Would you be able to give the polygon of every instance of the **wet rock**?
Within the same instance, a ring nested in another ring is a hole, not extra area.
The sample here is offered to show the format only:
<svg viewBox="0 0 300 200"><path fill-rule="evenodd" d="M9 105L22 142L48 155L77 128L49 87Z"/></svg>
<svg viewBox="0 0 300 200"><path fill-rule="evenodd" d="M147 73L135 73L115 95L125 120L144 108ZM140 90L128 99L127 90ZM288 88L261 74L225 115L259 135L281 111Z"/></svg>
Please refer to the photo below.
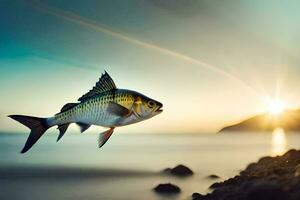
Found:
<svg viewBox="0 0 300 200"><path fill-rule="evenodd" d="M176 185L170 183L166 183L164 184L160 184L154 188L154 191L158 193L169 194L176 194L181 192L181 189Z"/></svg>
<svg viewBox="0 0 300 200"><path fill-rule="evenodd" d="M175 176L183 177L190 176L194 174L192 170L186 166L182 165L177 165L176 167L172 168L168 168L163 171L166 173L168 173Z"/></svg>

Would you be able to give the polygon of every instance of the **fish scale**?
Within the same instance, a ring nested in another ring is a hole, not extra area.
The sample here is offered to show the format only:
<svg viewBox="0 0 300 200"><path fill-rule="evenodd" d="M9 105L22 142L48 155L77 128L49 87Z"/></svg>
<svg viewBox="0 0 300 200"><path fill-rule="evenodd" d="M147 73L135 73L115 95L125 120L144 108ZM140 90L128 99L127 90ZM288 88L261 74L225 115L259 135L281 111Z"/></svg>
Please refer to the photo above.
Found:
<svg viewBox="0 0 300 200"><path fill-rule="evenodd" d="M126 95L125 96L124 91L115 91L116 94L114 95L110 93L98 96L93 99L87 101L80 104L69 110L62 113L59 113L51 123L58 124L72 123L73 122L79 121L83 123L90 123L108 126L118 119L121 117L115 116L114 116L106 112L109 102L114 102L118 103L123 104L128 107L128 105L124 104L124 100L126 97L129 98L127 101L130 102L130 95ZM131 99L133 103L132 96L131 98ZM79 110L79 112L76 111Z"/></svg>

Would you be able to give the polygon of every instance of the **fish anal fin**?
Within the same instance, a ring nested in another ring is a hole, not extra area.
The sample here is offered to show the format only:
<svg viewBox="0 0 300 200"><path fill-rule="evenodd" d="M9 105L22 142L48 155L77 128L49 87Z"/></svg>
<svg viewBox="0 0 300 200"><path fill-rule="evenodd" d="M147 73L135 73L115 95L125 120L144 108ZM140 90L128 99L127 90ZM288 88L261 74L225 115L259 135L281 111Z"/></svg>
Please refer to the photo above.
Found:
<svg viewBox="0 0 300 200"><path fill-rule="evenodd" d="M60 112L63 112L72 108L79 104L80 103L68 103L66 104L62 107Z"/></svg>
<svg viewBox="0 0 300 200"><path fill-rule="evenodd" d="M88 128L92 125L88 124L78 122L76 123L80 128L81 133L82 133L88 129Z"/></svg>
<svg viewBox="0 0 300 200"><path fill-rule="evenodd" d="M78 101L84 101L98 94L115 89L116 89L116 86L114 82L108 73L105 70L105 72L101 77L94 87L89 91L78 99Z"/></svg>
<svg viewBox="0 0 300 200"><path fill-rule="evenodd" d="M106 131L99 134L98 143L98 147L101 148L108 140L113 133L114 131L114 127L111 127L110 129Z"/></svg>
<svg viewBox="0 0 300 200"><path fill-rule="evenodd" d="M67 129L70 124L71 123L68 123L64 124L58 125L59 133L59 135L57 139L57 142L60 140L65 133Z"/></svg>
<svg viewBox="0 0 300 200"><path fill-rule="evenodd" d="M130 115L131 111L130 113L130 110L123 106L117 103L113 102L109 102L107 109L108 112L114 115L120 116L122 117Z"/></svg>

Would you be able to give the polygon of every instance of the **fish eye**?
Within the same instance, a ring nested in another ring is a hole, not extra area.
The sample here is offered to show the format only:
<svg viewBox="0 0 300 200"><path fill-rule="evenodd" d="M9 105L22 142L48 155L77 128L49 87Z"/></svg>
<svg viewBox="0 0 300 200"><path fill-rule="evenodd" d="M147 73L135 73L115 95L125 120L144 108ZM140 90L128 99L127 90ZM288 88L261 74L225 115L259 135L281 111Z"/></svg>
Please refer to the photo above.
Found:
<svg viewBox="0 0 300 200"><path fill-rule="evenodd" d="M149 108L153 108L155 106L155 102L151 101L148 101L148 104Z"/></svg>

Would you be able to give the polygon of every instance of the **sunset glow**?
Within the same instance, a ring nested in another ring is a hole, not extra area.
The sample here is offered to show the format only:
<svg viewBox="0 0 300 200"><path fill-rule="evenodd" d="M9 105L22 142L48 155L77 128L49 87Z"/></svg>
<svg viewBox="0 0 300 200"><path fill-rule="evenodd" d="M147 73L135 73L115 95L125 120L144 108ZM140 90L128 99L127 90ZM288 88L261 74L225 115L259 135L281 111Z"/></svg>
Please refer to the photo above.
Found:
<svg viewBox="0 0 300 200"><path fill-rule="evenodd" d="M281 113L286 107L286 102L279 100L272 100L274 101L270 101L268 107L268 112L273 115L277 115Z"/></svg>
<svg viewBox="0 0 300 200"><path fill-rule="evenodd" d="M282 128L278 128L274 130L272 134L272 144L271 151L273 156L276 156L281 155L286 152L287 148L286 147L286 136L284 130Z"/></svg>
<svg viewBox="0 0 300 200"><path fill-rule="evenodd" d="M1 105L0 126L2 132L22 132L26 130L11 120L6 116L16 113L46 117L54 115L65 103L74 102L84 93L88 91L105 69L110 74L119 88L128 88L160 100L164 105L165 109L163 114L142 124L136 124L120 129L122 133L171 133L214 133L227 125L261 113L269 113L271 117L278 116L286 106L295 108L299 107L300 89L294 86L299 84L299 64L293 55L298 55L297 37L300 33L299 23L300 15L298 10L292 10L298 6L279 1L270 5L257 0L257 4L246 1L235 1L224 3L225 7L214 1L177 1L173 3L169 1L144 1L140 3L121 1L119 12L115 12L116 7L114 3L94 1L87 6L83 1L75 1L71 4L64 1L32 1L7 2L3 7L1 33L0 63L1 67L0 87L2 98ZM236 13L232 14L232 8L236 8ZM77 127L71 126L74 131L78 131ZM259 13L263 10L269 11L266 13ZM280 7L282 14L277 14ZM283 23L285 19L291 23ZM275 20L281 23L271 23ZM264 19L263 14L269 16ZM287 101L287 105L282 100Z"/></svg>

